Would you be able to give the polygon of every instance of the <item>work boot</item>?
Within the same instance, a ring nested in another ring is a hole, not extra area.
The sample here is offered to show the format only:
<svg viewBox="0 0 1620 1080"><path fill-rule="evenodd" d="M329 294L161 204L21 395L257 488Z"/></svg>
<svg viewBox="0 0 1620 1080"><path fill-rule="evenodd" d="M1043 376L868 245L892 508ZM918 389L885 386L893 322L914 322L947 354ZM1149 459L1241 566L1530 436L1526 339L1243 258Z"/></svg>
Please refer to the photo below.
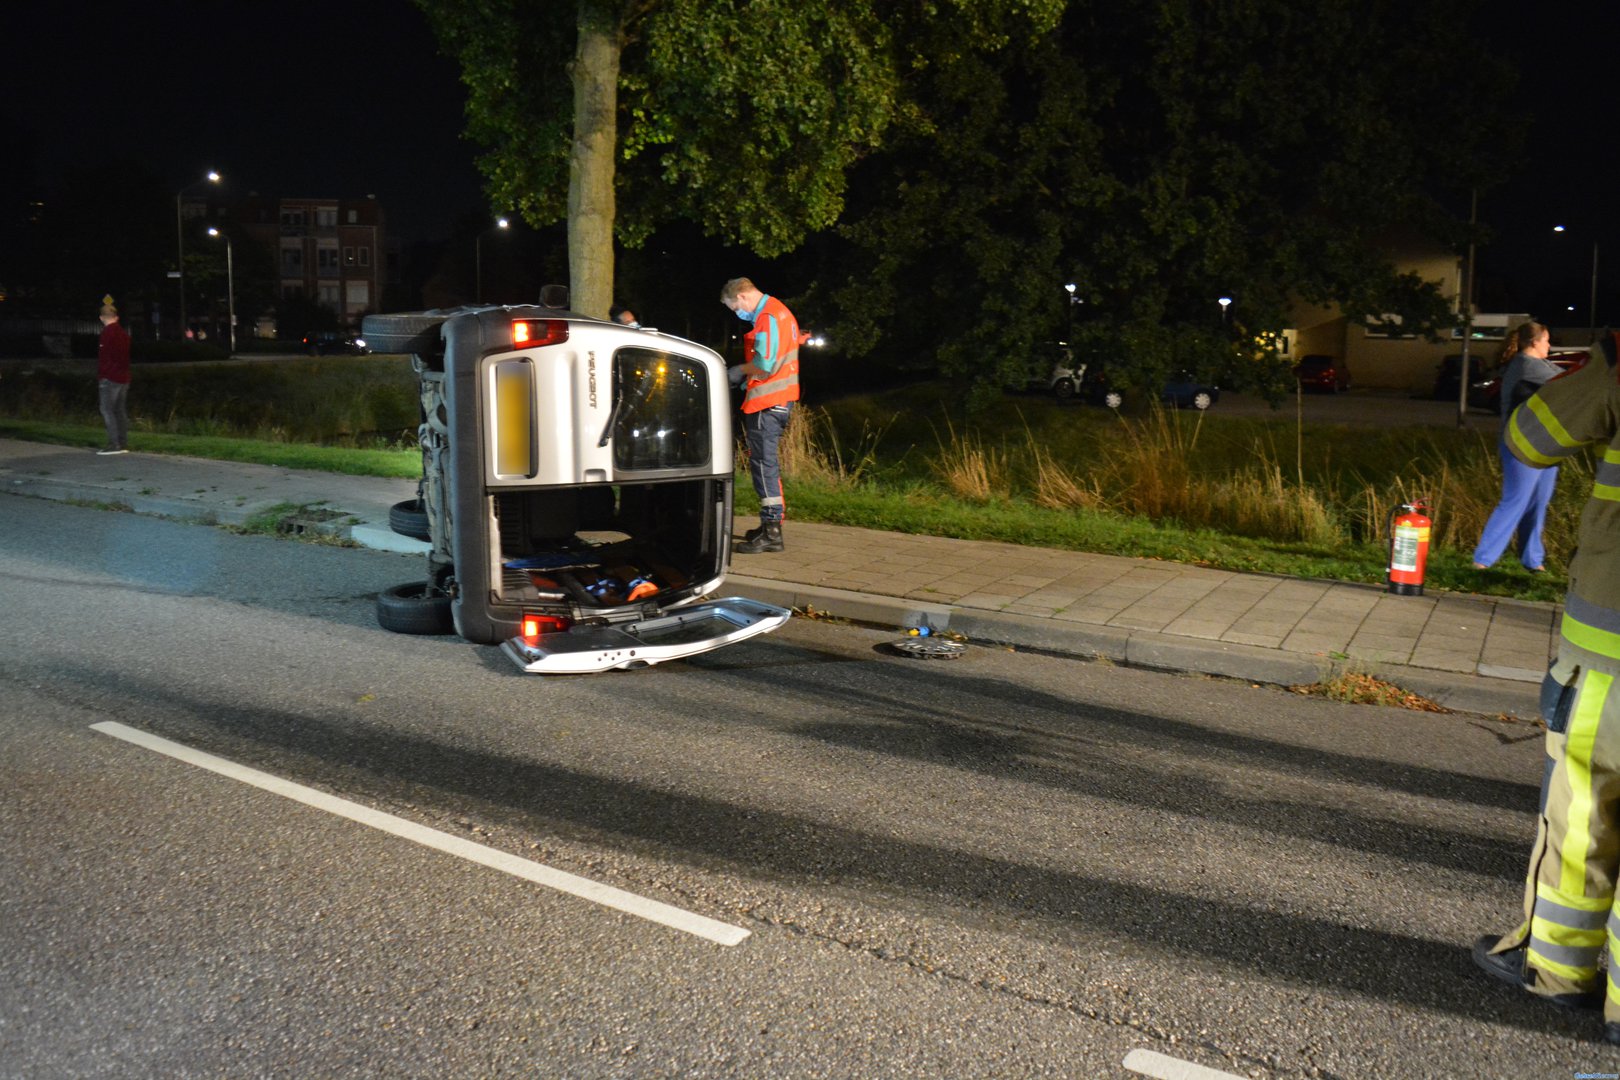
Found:
<svg viewBox="0 0 1620 1080"><path fill-rule="evenodd" d="M781 522L768 522L762 524L756 536L752 530L747 538L735 548L736 553L749 554L785 551Z"/></svg>
<svg viewBox="0 0 1620 1080"><path fill-rule="evenodd" d="M1527 978L1525 962L1525 945L1499 953L1492 953L1500 938L1494 934L1476 939L1472 952L1475 963L1491 977L1505 984L1531 993L1546 1003L1565 1009L1597 1009L1603 1007L1604 995L1601 991L1581 993L1535 994ZM1607 1028L1620 1025L1608 1024L1605 1031L1606 1039L1608 1035Z"/></svg>
<svg viewBox="0 0 1620 1080"><path fill-rule="evenodd" d="M742 543L751 543L755 541L764 534L765 530L764 524L762 524L746 531L742 539Z"/></svg>

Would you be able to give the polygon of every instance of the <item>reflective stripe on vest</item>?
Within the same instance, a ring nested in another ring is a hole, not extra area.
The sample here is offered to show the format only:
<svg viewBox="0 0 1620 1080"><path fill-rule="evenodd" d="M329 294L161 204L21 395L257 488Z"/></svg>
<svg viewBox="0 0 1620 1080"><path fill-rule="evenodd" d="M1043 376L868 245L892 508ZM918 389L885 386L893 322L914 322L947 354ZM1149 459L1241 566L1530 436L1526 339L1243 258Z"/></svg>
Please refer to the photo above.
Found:
<svg viewBox="0 0 1620 1080"><path fill-rule="evenodd" d="M798 360L798 327L795 317L781 302L772 297L767 297L755 322L755 332L763 332L761 322L769 316L776 320L776 366L770 375L761 379L750 378L741 408L744 413L751 413L799 399Z"/></svg>

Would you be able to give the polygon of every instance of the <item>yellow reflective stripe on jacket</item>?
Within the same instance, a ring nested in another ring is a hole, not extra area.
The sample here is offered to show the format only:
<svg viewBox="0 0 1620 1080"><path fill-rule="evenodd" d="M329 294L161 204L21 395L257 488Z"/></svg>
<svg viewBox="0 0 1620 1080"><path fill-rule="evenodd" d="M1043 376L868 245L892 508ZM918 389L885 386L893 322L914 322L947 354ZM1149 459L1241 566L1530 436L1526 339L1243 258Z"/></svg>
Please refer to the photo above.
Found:
<svg viewBox="0 0 1620 1080"><path fill-rule="evenodd" d="M1593 498L1620 501L1620 450L1611 447L1605 449L1602 456L1595 469Z"/></svg>
<svg viewBox="0 0 1620 1080"><path fill-rule="evenodd" d="M1582 444L1572 438L1544 401L1537 397L1532 397L1511 414L1507 437L1522 459L1533 465L1550 466L1579 449Z"/></svg>
<svg viewBox="0 0 1620 1080"><path fill-rule="evenodd" d="M1578 602L1578 598L1571 594L1566 599L1566 608L1560 626L1560 635L1572 644L1590 653L1620 661L1620 632L1605 629L1579 617L1585 613L1584 608L1590 606ZM1570 607L1574 607L1576 613L1571 612Z"/></svg>

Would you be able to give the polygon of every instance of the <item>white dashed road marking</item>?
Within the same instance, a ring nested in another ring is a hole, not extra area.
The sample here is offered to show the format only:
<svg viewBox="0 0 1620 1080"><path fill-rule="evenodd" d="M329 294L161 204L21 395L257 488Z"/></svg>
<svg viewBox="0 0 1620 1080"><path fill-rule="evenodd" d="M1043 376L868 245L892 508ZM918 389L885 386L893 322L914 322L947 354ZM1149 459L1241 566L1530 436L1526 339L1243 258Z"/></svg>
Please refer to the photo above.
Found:
<svg viewBox="0 0 1620 1080"><path fill-rule="evenodd" d="M91 724L92 729L172 758L393 835L588 901L727 946L735 946L751 935L748 930L590 880L400 818L115 722Z"/></svg>
<svg viewBox="0 0 1620 1080"><path fill-rule="evenodd" d="M1137 1049L1128 1053L1123 1063L1126 1069L1160 1080L1244 1080L1234 1074L1216 1070L1147 1050Z"/></svg>

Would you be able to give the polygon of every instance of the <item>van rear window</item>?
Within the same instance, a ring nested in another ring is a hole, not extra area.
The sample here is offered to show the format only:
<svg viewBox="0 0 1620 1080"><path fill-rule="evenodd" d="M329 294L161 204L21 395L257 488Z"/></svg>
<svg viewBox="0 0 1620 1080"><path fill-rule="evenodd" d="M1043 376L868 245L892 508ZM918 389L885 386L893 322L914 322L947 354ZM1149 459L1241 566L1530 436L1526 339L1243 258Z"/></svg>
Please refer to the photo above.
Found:
<svg viewBox="0 0 1620 1080"><path fill-rule="evenodd" d="M704 467L710 463L711 445L708 374L701 362L660 350L627 347L615 353L613 389L614 422L612 436L615 469L625 471L682 469Z"/></svg>

